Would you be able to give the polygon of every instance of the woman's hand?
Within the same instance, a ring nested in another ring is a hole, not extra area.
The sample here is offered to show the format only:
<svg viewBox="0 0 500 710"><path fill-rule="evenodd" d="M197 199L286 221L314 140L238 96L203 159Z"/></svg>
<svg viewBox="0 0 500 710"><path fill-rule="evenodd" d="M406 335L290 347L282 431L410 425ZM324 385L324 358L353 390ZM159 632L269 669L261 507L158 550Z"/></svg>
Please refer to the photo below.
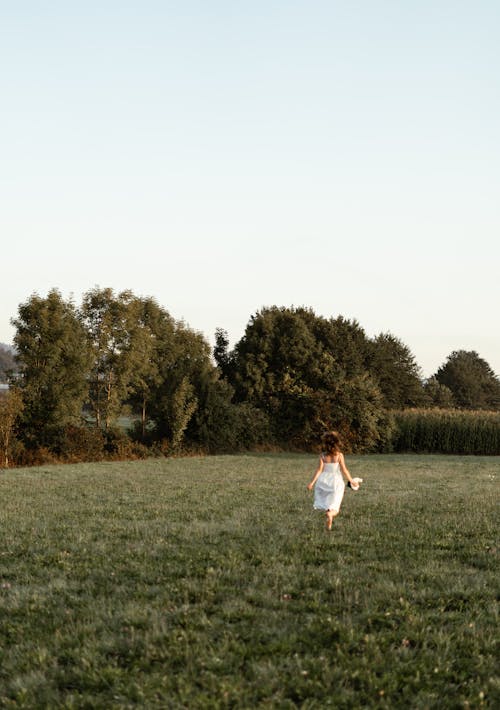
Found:
<svg viewBox="0 0 500 710"><path fill-rule="evenodd" d="M309 491L313 489L314 485L312 482L307 485L307 488Z"/></svg>

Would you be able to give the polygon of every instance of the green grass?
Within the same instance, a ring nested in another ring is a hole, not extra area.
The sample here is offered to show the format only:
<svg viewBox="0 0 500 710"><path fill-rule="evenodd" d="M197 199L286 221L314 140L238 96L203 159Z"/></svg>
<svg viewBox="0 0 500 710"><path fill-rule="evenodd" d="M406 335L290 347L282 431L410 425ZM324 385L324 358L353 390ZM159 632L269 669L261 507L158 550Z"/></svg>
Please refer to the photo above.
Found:
<svg viewBox="0 0 500 710"><path fill-rule="evenodd" d="M258 455L155 460L15 469L0 474L0 708L362 708L463 708L498 707L498 677L496 671L498 552L496 509L499 461L498 457L388 456L347 457L351 473L366 479L360 492L347 491L332 533L325 532L322 515L311 510L312 496L305 487L315 469L315 457L296 455Z"/></svg>

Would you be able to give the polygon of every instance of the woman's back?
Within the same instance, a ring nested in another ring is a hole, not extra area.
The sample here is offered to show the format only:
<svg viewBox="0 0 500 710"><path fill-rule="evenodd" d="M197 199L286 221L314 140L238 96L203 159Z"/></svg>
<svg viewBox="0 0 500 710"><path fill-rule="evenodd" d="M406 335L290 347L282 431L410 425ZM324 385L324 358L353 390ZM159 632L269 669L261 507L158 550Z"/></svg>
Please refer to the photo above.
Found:
<svg viewBox="0 0 500 710"><path fill-rule="evenodd" d="M333 453L323 453L321 456L322 462L323 460L323 465L334 464L339 464L340 460L340 452L337 452Z"/></svg>

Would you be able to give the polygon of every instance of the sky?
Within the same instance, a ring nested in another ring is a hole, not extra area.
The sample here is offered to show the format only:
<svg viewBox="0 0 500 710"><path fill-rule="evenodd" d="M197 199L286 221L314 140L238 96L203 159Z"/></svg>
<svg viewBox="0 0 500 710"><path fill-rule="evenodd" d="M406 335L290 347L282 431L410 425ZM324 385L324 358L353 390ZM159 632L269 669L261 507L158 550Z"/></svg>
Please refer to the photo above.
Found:
<svg viewBox="0 0 500 710"><path fill-rule="evenodd" d="M500 3L496 0L233 0L46 0L0 1L0 342L11 343L19 304L55 288L78 305L83 294L96 286L152 297L171 314L213 342L216 328L225 328L232 346L242 337L250 318L266 306L307 306L320 316L355 319L370 337L390 332L410 348L425 377L432 376L454 350L474 350L500 375L500 195Z"/></svg>

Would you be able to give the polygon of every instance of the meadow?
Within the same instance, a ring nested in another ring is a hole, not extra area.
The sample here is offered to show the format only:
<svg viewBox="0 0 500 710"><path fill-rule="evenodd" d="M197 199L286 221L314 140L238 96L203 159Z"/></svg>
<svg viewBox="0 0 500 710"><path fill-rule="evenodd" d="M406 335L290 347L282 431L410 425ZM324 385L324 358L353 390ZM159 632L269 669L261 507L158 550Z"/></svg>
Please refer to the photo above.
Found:
<svg viewBox="0 0 500 710"><path fill-rule="evenodd" d="M262 454L65 465L0 471L0 708L214 708L463 708L500 707L496 641L498 636L498 458L419 455L347 456L351 474L365 479L360 492L346 491L342 509L331 533L325 531L323 516L312 510L312 494L305 489L317 462L312 455Z"/></svg>

